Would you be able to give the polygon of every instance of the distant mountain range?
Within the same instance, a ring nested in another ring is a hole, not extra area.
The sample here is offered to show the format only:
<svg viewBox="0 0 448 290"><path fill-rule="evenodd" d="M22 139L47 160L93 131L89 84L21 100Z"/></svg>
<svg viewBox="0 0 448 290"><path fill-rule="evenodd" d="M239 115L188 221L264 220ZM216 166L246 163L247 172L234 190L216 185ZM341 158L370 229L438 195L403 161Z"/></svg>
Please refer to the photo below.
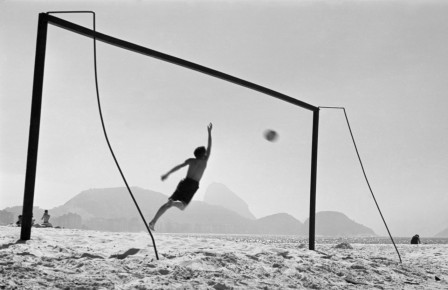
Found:
<svg viewBox="0 0 448 290"><path fill-rule="evenodd" d="M208 204L221 206L225 208L233 211L237 213L242 216L251 220L256 220L255 216L250 212L248 204L245 202L223 184L217 183L212 183L207 189L204 198L204 202L208 203Z"/></svg>
<svg viewBox="0 0 448 290"><path fill-rule="evenodd" d="M435 237L444 238L448 238L448 228L447 228L443 230L442 231L435 235Z"/></svg>
<svg viewBox="0 0 448 290"><path fill-rule="evenodd" d="M309 220L303 223L286 213L280 213L256 219L245 202L223 184L214 183L208 187L203 201L192 201L186 210L171 209L161 218L156 226L156 232L202 233L255 234L308 235ZM51 217L50 222L55 226L74 228L110 231L122 231L133 232L147 230L126 188L108 188L106 189L92 189L81 192L63 205L49 210ZM327 211L316 213L316 236L376 236L372 229L350 220L345 214ZM157 192L134 187L132 191L148 223L160 206L167 201L167 196ZM21 213L21 207L13 207L0 211L0 223L15 217ZM34 210L34 217L38 223L44 211L36 206Z"/></svg>

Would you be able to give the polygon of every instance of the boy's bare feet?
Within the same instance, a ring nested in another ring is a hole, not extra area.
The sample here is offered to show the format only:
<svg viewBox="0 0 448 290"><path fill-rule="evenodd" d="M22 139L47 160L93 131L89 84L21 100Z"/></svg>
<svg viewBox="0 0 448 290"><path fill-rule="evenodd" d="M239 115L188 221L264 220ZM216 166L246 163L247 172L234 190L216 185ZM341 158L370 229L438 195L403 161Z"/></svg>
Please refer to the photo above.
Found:
<svg viewBox="0 0 448 290"><path fill-rule="evenodd" d="M154 223L150 222L148 225L151 231L155 231L154 226L156 225Z"/></svg>

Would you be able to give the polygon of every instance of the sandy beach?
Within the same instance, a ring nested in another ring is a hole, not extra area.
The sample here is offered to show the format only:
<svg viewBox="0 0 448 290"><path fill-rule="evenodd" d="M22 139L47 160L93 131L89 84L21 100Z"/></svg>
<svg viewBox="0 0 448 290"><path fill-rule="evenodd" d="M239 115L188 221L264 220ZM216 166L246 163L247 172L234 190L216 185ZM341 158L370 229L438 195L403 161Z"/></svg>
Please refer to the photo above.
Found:
<svg viewBox="0 0 448 290"><path fill-rule="evenodd" d="M0 289L289 289L448 289L448 245L398 245L403 261L401 265L392 244L350 244L354 249L339 249L336 244L316 244L316 251L309 251L307 245L266 239L229 237L213 235L181 235L154 233L160 260L156 260L149 233L119 233L49 228L33 228L31 241L19 242L20 228L1 226L0 231Z"/></svg>

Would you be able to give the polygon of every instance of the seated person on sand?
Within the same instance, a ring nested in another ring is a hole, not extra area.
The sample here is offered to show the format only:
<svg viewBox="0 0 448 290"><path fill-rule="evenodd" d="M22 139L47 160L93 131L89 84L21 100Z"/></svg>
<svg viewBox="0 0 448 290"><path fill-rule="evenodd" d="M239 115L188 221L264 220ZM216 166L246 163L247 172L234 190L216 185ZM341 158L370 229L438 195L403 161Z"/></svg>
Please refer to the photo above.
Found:
<svg viewBox="0 0 448 290"><path fill-rule="evenodd" d="M42 220L43 220L42 226L47 227L52 227L52 225L53 224L49 223L50 215L48 214L48 210L45 210L43 215L41 219Z"/></svg>
<svg viewBox="0 0 448 290"><path fill-rule="evenodd" d="M207 148L203 147L199 147L194 150L195 158L189 158L183 163L175 167L161 177L163 182L170 174L188 165L188 169L186 178L180 181L175 191L171 196L166 203L161 206L148 226L152 230L153 230L158 219L170 208L174 206L182 210L185 209L195 194L199 187L199 182L202 177L207 165L211 150L212 136L211 138L212 123L210 123L207 128L208 132L208 143Z"/></svg>
<svg viewBox="0 0 448 290"><path fill-rule="evenodd" d="M16 223L17 226L21 226L22 222L22 215L19 215L18 217L18 221Z"/></svg>
<svg viewBox="0 0 448 290"><path fill-rule="evenodd" d="M22 225L22 221L23 219L22 215L19 215L18 218L18 222L17 220L16 225L20 227ZM32 220L32 226L34 226L35 219L33 217Z"/></svg>
<svg viewBox="0 0 448 290"><path fill-rule="evenodd" d="M421 244L421 242L418 234L417 234L413 236L411 240L411 244Z"/></svg>

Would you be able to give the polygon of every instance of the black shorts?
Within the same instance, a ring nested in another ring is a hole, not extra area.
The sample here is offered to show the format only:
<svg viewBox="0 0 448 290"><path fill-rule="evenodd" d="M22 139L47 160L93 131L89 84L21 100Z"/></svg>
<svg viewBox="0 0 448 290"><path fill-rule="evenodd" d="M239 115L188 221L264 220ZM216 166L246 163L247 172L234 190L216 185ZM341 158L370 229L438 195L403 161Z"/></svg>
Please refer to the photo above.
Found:
<svg viewBox="0 0 448 290"><path fill-rule="evenodd" d="M187 205L188 205L199 187L199 185L198 181L188 178L184 178L186 179L181 180L178 185L175 191L170 198L171 200L180 201Z"/></svg>

